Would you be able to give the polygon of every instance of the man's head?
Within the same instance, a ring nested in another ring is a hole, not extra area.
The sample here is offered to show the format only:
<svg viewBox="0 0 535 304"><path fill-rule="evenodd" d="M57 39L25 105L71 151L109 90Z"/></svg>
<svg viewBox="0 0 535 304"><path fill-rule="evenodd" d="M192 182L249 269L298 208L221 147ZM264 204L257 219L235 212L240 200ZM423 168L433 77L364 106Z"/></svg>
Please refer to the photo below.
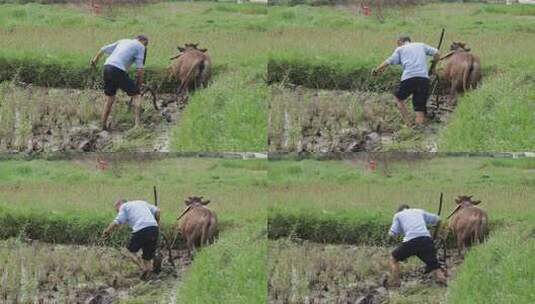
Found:
<svg viewBox="0 0 535 304"><path fill-rule="evenodd" d="M411 42L411 40L409 36L407 35L402 35L398 37L397 41L397 45L400 46L408 42Z"/></svg>
<svg viewBox="0 0 535 304"><path fill-rule="evenodd" d="M407 204L403 203L398 207L397 212L400 212L407 209L410 209L410 206Z"/></svg>
<svg viewBox="0 0 535 304"><path fill-rule="evenodd" d="M125 199L119 199L115 201L114 205L117 212L119 212L120 207L125 203L128 201Z"/></svg>
<svg viewBox="0 0 535 304"><path fill-rule="evenodd" d="M139 35L135 38L139 41L145 46L147 46L149 41L148 37L144 35Z"/></svg>

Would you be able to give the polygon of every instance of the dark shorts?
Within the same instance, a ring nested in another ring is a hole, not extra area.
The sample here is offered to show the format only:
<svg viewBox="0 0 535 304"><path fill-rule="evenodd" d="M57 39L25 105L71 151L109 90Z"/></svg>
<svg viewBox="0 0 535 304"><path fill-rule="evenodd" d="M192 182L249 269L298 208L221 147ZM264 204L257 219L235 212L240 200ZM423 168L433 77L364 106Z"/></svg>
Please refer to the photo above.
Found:
<svg viewBox="0 0 535 304"><path fill-rule="evenodd" d="M104 70L103 74L104 82L104 91L105 95L110 96L116 96L117 89L121 89L129 95L127 96L132 96L140 94L140 91L135 82L130 78L126 72L114 66L110 65L104 65Z"/></svg>
<svg viewBox="0 0 535 304"><path fill-rule="evenodd" d="M414 77L405 80L401 82L394 95L400 100L406 100L412 94L413 110L419 112L426 112L426 104L429 97L430 86L430 82L428 78L420 77Z"/></svg>
<svg viewBox="0 0 535 304"><path fill-rule="evenodd" d="M137 253L141 249L143 250L142 257L145 260L151 260L154 256L158 241L159 229L155 226L151 226L142 229L132 234L132 236L127 247L128 250L133 253Z"/></svg>
<svg viewBox="0 0 535 304"><path fill-rule="evenodd" d="M403 243L398 247L392 253L393 258L398 261L403 261L412 256L416 256L426 264L426 272L430 272L436 269L440 268L433 242L430 237L419 237Z"/></svg>

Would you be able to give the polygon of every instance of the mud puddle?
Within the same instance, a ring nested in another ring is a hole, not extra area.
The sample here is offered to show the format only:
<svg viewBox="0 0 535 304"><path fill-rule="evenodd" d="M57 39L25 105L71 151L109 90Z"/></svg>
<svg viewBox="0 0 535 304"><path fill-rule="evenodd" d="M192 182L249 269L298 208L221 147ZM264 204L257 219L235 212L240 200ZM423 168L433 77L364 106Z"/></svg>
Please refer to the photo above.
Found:
<svg viewBox="0 0 535 304"><path fill-rule="evenodd" d="M403 149L409 151L424 151L431 152L437 149L436 138L439 130L453 110L452 106L448 105L447 96L440 96L437 102L434 96L429 103L429 124L425 128L414 130L406 127L402 122L401 117L390 93L382 93L351 91L321 90L314 90L301 87L289 88L273 87L270 110L269 141L271 151L303 152L349 152L372 151L386 151Z"/></svg>
<svg viewBox="0 0 535 304"><path fill-rule="evenodd" d="M331 245L311 243L306 241L298 244L287 240L270 241L268 264L269 275L268 292L269 303L338 303L377 304L398 302L409 303L442 303L447 289L436 284L432 278L424 272L424 265L415 257L402 264L402 283L400 288L390 288L388 284L389 274L389 259L392 248L369 246ZM459 262L457 257L448 257L446 261L451 279Z"/></svg>

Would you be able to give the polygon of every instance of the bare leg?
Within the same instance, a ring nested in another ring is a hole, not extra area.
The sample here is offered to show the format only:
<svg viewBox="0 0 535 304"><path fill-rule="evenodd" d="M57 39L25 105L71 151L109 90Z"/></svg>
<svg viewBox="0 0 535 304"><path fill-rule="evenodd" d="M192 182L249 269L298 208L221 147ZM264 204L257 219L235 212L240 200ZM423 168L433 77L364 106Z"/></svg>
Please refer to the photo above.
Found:
<svg viewBox="0 0 535 304"><path fill-rule="evenodd" d="M106 96L106 101L104 109L102 113L102 127L105 131L107 128L107 121L112 108L113 104L115 100L115 96Z"/></svg>
<svg viewBox="0 0 535 304"><path fill-rule="evenodd" d="M432 273L435 279L438 284L445 285L447 284L447 280L445 272L442 268L438 268L440 269L435 269Z"/></svg>
<svg viewBox="0 0 535 304"><path fill-rule="evenodd" d="M416 125L420 125L420 126L424 124L425 122L425 112L420 111L416 111L416 116L415 121Z"/></svg>
<svg viewBox="0 0 535 304"><path fill-rule="evenodd" d="M150 260L142 260L143 262L144 271L147 272L152 272L153 270L153 261L152 259Z"/></svg>
<svg viewBox="0 0 535 304"><path fill-rule="evenodd" d="M401 274L400 270L400 266L399 262L392 257L390 257L391 277L391 281L389 285L392 287L400 287L401 283L400 278Z"/></svg>
<svg viewBox="0 0 535 304"><path fill-rule="evenodd" d="M407 109L404 101L400 100L396 97L395 100L398 108L401 114L403 120L408 127L412 127L412 123Z"/></svg>
<svg viewBox="0 0 535 304"><path fill-rule="evenodd" d="M135 120L135 125L136 127L140 126L141 107L141 99L140 95L134 95L132 98L134 108Z"/></svg>

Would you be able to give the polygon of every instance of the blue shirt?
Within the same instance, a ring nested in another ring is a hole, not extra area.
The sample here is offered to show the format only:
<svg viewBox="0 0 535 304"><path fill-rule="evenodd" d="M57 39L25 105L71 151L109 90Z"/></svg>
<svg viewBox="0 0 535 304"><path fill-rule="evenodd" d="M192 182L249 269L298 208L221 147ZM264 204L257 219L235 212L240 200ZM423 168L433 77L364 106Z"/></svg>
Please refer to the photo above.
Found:
<svg viewBox="0 0 535 304"><path fill-rule="evenodd" d="M406 209L400 212L399 212L394 215L393 222L389 232L390 235L395 236L402 234L404 235L403 242L406 242L412 239L425 236L430 237L430 233L427 228L427 225L435 225L439 220L439 216L432 214L420 209Z"/></svg>
<svg viewBox="0 0 535 304"><path fill-rule="evenodd" d="M102 51L110 56L105 60L105 65L111 65L116 67L126 72L134 61L137 69L143 68L143 64L145 53L145 46L140 42L136 39L123 39L113 43L105 46L101 48L101 52Z"/></svg>
<svg viewBox="0 0 535 304"><path fill-rule="evenodd" d="M136 201L130 201L125 203L121 205L117 216L114 222L118 224L128 224L132 228L132 232L136 232L144 228L154 226L158 227L158 224L155 217L156 213L159 209L157 207L144 201L138 200Z"/></svg>
<svg viewBox="0 0 535 304"><path fill-rule="evenodd" d="M391 65L395 65L399 64L402 65L403 71L401 81L415 77L421 77L428 78L427 56L434 56L438 51L437 49L422 43L405 43L405 44L395 49L393 53L386 61Z"/></svg>

